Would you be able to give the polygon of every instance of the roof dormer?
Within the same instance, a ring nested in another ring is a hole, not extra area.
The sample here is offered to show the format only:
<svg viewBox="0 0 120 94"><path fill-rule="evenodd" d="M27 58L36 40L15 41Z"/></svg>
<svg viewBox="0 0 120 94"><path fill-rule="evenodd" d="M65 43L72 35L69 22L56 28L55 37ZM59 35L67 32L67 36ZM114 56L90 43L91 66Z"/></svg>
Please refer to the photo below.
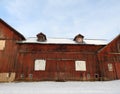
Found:
<svg viewBox="0 0 120 94"><path fill-rule="evenodd" d="M74 41L79 43L83 43L84 36L80 34L79 34L75 36Z"/></svg>
<svg viewBox="0 0 120 94"><path fill-rule="evenodd" d="M37 41L43 42L47 40L46 35L41 32L42 33L40 33L36 35L37 37Z"/></svg>

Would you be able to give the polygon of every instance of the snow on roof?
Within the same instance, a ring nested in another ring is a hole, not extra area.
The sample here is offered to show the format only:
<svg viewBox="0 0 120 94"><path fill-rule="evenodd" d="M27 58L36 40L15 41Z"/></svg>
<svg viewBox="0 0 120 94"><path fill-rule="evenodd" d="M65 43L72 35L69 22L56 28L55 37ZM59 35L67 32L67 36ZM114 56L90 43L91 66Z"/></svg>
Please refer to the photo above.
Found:
<svg viewBox="0 0 120 94"><path fill-rule="evenodd" d="M33 37L29 38L24 41L20 41L17 43L33 43L46 44L85 44L98 45L106 45L108 42L106 40L102 39L85 39L84 38L83 43L79 43L72 40L74 39L70 38L47 38L47 40L43 42L37 41L37 38L36 37Z"/></svg>

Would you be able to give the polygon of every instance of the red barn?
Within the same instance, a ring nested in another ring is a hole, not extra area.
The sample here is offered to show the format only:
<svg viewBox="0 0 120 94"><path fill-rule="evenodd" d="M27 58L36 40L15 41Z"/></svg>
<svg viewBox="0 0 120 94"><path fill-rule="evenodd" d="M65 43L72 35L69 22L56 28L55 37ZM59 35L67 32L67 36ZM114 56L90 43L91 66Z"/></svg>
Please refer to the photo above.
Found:
<svg viewBox="0 0 120 94"><path fill-rule="evenodd" d="M16 42L19 41L25 40L24 36L23 36L18 32L14 29L1 19L0 20L0 81L9 81L14 80L15 76L15 66L17 51L18 48L17 47Z"/></svg>
<svg viewBox="0 0 120 94"><path fill-rule="evenodd" d="M120 35L108 44L107 44L105 40L85 39L83 35L79 34L72 38L48 38L45 34L41 33L37 34L36 37L32 38L25 39L24 36L19 33L11 27L1 19L0 20L0 81L26 80L27 81L69 81L71 80L75 81L98 80L107 80L120 79L119 70L120 64L120 51Z"/></svg>
<svg viewBox="0 0 120 94"><path fill-rule="evenodd" d="M99 61L100 69L100 74L103 79L106 80L120 79L120 34L108 44L100 50L98 52Z"/></svg>

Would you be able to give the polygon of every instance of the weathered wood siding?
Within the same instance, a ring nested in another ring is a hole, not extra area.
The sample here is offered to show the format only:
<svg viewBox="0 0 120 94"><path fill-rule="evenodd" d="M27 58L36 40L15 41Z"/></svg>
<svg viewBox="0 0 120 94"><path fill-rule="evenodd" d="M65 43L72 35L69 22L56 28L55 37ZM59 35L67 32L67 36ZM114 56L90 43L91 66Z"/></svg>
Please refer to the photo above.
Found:
<svg viewBox="0 0 120 94"><path fill-rule="evenodd" d="M107 45L97 45L79 44L81 43L75 44L43 44L38 42L43 42L47 40L47 38L40 38L37 43L23 43L19 41L25 40L24 36L23 36L18 32L11 27L1 19L0 20L0 81L4 81L23 80L29 80L33 81L40 80L46 81L44 80L50 80L56 81L56 80L60 81L77 80L107 80L120 79L120 34L113 40ZM42 64L42 66L40 70L37 69L37 67L35 71L35 63L38 64L36 63ZM83 66L81 70L79 65L79 67L78 67L79 64L83 64Z"/></svg>
<svg viewBox="0 0 120 94"><path fill-rule="evenodd" d="M119 35L105 47L100 51L98 55L99 59L101 74L101 78L102 76L103 80L107 80L120 79L120 35ZM107 65L112 64L112 69L113 70L109 71L109 66Z"/></svg>
<svg viewBox="0 0 120 94"><path fill-rule="evenodd" d="M20 80L96 80L95 74L99 74L98 62L96 53L98 52L96 51L100 49L104 46L86 45L76 45L52 44L17 44L19 45L19 49L18 56L16 64L16 72L17 74L16 79L18 80L22 79ZM36 59L42 59L46 60L46 67L45 71L35 71L34 68L34 63ZM78 60L86 61L86 71L76 71L75 68L75 61ZM28 76L32 74L32 78Z"/></svg>
<svg viewBox="0 0 120 94"><path fill-rule="evenodd" d="M5 76L4 73L9 73L9 78L11 74L11 73L15 73L15 64L17 52L17 48L16 41L21 40L24 38L20 36L22 35L18 35L18 32L17 34L15 30L14 32L14 29L10 27L10 26L0 19L0 75L4 74L2 75ZM2 76L0 76L0 80L1 78ZM6 78L6 77L2 77L4 78ZM2 81L1 79L0 81Z"/></svg>

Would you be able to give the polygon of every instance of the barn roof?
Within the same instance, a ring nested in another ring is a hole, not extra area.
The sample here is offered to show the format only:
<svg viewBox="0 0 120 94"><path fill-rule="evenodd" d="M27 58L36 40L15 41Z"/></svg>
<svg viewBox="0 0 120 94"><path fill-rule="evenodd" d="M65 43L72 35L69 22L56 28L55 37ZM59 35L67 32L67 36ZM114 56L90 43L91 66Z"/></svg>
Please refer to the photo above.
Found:
<svg viewBox="0 0 120 94"><path fill-rule="evenodd" d="M120 34L117 34L119 35L115 37L112 41L108 42L108 44L104 47L98 51L100 53L106 50L106 48L110 45L114 43L114 41L115 41L120 38Z"/></svg>
<svg viewBox="0 0 120 94"><path fill-rule="evenodd" d="M17 43L32 43L45 44L84 44L97 45L106 45L107 43L107 41L103 39L85 39L84 38L83 43L79 43L74 41L73 38L47 38L47 41L41 42L37 41L37 38L36 37L32 37L30 38L29 38L24 41L20 41Z"/></svg>

